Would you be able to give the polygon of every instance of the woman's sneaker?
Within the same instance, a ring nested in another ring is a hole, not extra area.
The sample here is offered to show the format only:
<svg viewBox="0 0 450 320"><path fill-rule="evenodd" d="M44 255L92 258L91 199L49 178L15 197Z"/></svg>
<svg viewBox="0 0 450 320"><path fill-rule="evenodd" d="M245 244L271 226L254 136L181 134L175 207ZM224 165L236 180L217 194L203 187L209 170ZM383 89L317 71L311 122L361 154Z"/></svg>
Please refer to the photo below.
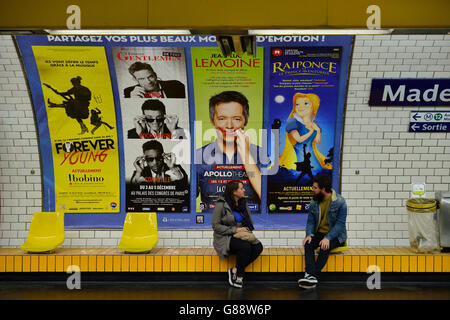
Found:
<svg viewBox="0 0 450 320"><path fill-rule="evenodd" d="M234 283L234 287L238 288L242 288L243 286L243 279L241 278L236 278L235 282Z"/></svg>
<svg viewBox="0 0 450 320"><path fill-rule="evenodd" d="M243 282L242 278L237 278L237 276L236 274L232 272L232 268L228 270L228 276L229 284L234 287L241 288L242 288L243 284Z"/></svg>
<svg viewBox="0 0 450 320"><path fill-rule="evenodd" d="M236 274L232 272L232 269L234 268L232 268L228 270L228 276L229 284L232 286L234 286L234 284L237 278Z"/></svg>
<svg viewBox="0 0 450 320"><path fill-rule="evenodd" d="M304 278L298 280L298 283L299 287L306 289L308 289L315 288L318 282L316 277L312 276L307 273L306 272Z"/></svg>

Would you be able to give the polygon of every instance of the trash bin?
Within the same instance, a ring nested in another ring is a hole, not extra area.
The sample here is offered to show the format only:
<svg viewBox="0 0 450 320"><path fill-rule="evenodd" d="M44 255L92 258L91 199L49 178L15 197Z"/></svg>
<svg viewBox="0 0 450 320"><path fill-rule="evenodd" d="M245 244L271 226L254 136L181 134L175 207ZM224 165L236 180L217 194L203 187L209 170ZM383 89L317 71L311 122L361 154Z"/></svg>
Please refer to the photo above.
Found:
<svg viewBox="0 0 450 320"><path fill-rule="evenodd" d="M443 250L448 251L450 248L450 191L442 191L436 193L436 197L438 208L437 212L439 229L440 245Z"/></svg>
<svg viewBox="0 0 450 320"><path fill-rule="evenodd" d="M410 245L417 252L427 253L435 250L439 250L439 237L437 221L436 201L434 199L418 198L411 198L406 203L409 219L409 231Z"/></svg>

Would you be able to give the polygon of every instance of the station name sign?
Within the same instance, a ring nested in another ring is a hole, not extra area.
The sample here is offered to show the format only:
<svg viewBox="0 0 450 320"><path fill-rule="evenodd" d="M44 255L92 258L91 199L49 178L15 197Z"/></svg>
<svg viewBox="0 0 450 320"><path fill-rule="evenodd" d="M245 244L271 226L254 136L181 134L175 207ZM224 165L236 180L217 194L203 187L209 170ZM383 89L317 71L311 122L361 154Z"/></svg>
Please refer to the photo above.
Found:
<svg viewBox="0 0 450 320"><path fill-rule="evenodd" d="M450 106L450 79L373 79L372 82L369 102L369 106Z"/></svg>

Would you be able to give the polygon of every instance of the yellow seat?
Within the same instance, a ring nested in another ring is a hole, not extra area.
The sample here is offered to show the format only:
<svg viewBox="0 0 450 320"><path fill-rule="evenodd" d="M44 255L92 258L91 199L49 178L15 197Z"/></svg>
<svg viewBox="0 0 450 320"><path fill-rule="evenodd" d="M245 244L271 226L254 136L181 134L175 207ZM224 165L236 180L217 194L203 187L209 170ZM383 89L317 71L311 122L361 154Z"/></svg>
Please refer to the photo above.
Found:
<svg viewBox="0 0 450 320"><path fill-rule="evenodd" d="M155 246L158 241L157 217L155 212L131 212L126 214L122 236L118 248L123 251L131 253L137 253L148 252Z"/></svg>
<svg viewBox="0 0 450 320"><path fill-rule="evenodd" d="M346 240L345 243L341 246L335 248L331 250L330 249L330 253L338 253L344 251L348 249L347 242ZM318 252L320 250L320 246L318 249L317 247L315 251Z"/></svg>
<svg viewBox="0 0 450 320"><path fill-rule="evenodd" d="M346 240L345 243L341 246L335 248L331 250L330 249L330 253L338 253L344 251L348 249L347 242Z"/></svg>
<svg viewBox="0 0 450 320"><path fill-rule="evenodd" d="M20 248L25 251L35 253L49 252L53 251L64 242L64 212L35 212L32 219L27 239Z"/></svg>

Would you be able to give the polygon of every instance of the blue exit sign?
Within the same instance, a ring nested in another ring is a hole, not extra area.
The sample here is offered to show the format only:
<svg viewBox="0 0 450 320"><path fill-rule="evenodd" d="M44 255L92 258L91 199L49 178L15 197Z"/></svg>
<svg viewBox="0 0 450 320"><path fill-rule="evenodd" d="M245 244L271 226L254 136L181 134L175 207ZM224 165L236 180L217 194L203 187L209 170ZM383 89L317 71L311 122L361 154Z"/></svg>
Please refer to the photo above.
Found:
<svg viewBox="0 0 450 320"><path fill-rule="evenodd" d="M450 132L450 110L448 111L411 111L410 115L409 132Z"/></svg>

